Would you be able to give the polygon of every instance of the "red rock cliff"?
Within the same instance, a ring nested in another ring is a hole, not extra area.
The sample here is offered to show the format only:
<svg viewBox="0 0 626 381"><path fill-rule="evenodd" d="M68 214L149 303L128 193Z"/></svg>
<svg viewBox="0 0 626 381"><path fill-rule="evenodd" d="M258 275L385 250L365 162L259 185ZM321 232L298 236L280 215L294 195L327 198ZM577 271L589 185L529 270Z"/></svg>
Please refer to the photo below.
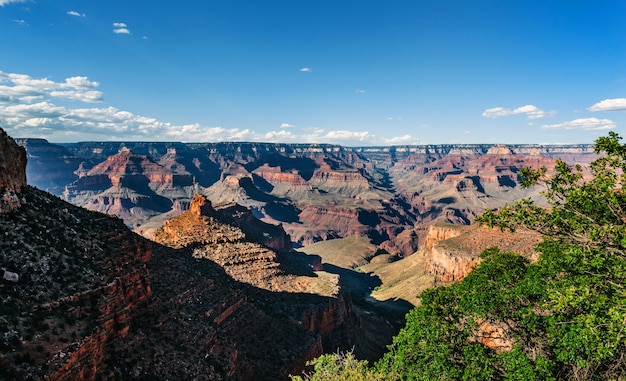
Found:
<svg viewBox="0 0 626 381"><path fill-rule="evenodd" d="M522 230L512 233L475 225L469 226L461 226L439 224L432 225L426 240L426 255L428 259L426 269L430 273L434 275L439 282L456 282L461 280L471 272L473 266L480 262L480 255L485 249L495 246L499 247L501 251L512 251L524 255L532 260L536 259L537 254L534 252L534 248L541 238L539 234L531 231Z"/></svg>

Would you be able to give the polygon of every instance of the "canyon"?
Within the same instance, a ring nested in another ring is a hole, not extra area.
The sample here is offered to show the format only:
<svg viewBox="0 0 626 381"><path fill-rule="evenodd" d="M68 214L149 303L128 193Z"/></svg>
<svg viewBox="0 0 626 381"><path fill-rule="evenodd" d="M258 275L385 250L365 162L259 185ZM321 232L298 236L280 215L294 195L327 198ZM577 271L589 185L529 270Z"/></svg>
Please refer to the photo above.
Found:
<svg viewBox="0 0 626 381"><path fill-rule="evenodd" d="M3 306L0 357L0 379L94 380L99 379L235 379L284 379L303 370L306 361L321 354L354 348L359 357L375 360L402 325L404 313L419 302L418 293L427 288L461 280L479 262L482 250L495 245L536 259L533 248L540 238L534 232L502 232L470 224L476 215L526 196L541 204L540 189L521 187L520 169L525 166L551 168L557 158L584 166L596 157L591 146L469 145L358 147L311 144L103 142L54 144L41 139L12 139L2 132L0 139L0 189L5 196L0 206L1 264L6 276L0 284Z"/></svg>
<svg viewBox="0 0 626 381"><path fill-rule="evenodd" d="M231 253L245 246L246 265L259 271L249 282L240 277L238 262L229 267L195 254L197 239L164 246L131 232L121 218L75 206L25 183L26 162L24 152L10 137L2 133L0 140L4 160L0 170L3 188L14 193L20 203L0 213L0 266L6 274L0 282L1 309L0 320L0 379L99 380L127 379L280 380L303 369L306 361L326 351L353 347L360 321L352 311L350 298L333 282L322 279L314 272L320 258L289 252L290 246L285 246L285 233L267 239L268 246L249 241L248 236L258 234L259 225L251 224L248 230L236 226L251 217L236 207L235 217L215 211L201 195L194 199L181 221L168 223L170 233L205 229L216 242L232 246ZM197 224L198 220L209 222L204 226Z"/></svg>
<svg viewBox="0 0 626 381"><path fill-rule="evenodd" d="M596 157L590 145L436 145L380 147L347 147L319 144L96 142L55 144L39 139L22 139L17 142L25 147L29 158L27 172L31 184L59 196L76 205L120 217L134 230L148 238L164 221L185 211L195 194L205 195L217 209L238 205L248 209L255 218L266 223L282 227L296 248L316 242L356 235L367 237L382 250L399 258L410 255L424 245L425 226L439 222L467 225L484 210L498 208L525 196L541 203L540 188L522 188L519 170L526 166L552 168L558 157L569 163L585 165Z"/></svg>

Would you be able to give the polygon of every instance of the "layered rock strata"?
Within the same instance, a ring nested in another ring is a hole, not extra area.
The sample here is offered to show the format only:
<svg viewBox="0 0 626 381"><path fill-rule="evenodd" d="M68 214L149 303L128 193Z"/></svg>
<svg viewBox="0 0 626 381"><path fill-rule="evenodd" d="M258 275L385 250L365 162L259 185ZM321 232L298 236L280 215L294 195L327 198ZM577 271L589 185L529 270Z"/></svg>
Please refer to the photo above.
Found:
<svg viewBox="0 0 626 381"><path fill-rule="evenodd" d="M195 143L90 142L63 145L63 150L37 148L37 160L32 160L30 172L37 178L48 172L68 171L71 163L81 162L69 174L57 175L58 179L79 175L80 179L67 185L66 200L107 213L117 214L128 224L149 235L160 222L179 213L182 205L188 205L194 193L204 193L215 205L235 203L250 209L256 219L281 226L290 236L295 245L305 245L322 240L358 235L366 236L383 249L399 257L409 255L422 245L420 236L410 232L435 222L442 222L467 225L483 210L497 208L523 197L530 197L542 203L538 189L520 187L519 171L523 166L552 166L557 156L569 163L588 164L595 156L591 145L542 146L538 145L439 145L351 148L332 145L247 143ZM28 148L43 147L43 143L22 140ZM53 155L54 159L42 160L44 154ZM48 165L67 161L68 166Z"/></svg>
<svg viewBox="0 0 626 381"><path fill-rule="evenodd" d="M541 240L540 234L527 230L519 230L514 233L475 225L469 226L460 226L440 224L431 225L426 241L426 245L428 249L423 252L427 259L426 270L435 277L438 282L457 282L463 279L481 259L480 254L489 247L499 247L501 251L512 251L523 255L532 260L536 260L538 255L533 249Z"/></svg>

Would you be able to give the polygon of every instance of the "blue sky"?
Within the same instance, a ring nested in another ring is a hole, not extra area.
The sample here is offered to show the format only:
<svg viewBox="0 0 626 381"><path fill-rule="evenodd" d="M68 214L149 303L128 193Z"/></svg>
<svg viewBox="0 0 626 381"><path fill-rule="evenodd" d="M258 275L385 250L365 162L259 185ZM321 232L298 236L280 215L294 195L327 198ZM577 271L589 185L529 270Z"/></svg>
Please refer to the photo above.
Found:
<svg viewBox="0 0 626 381"><path fill-rule="evenodd" d="M93 140L204 141L248 141L333 143L351 146L366 145L472 143L589 143L612 130L624 135L626 127L626 1L597 0L485 1L346 0L188 1L0 0L0 125L13 137L42 137L54 142Z"/></svg>

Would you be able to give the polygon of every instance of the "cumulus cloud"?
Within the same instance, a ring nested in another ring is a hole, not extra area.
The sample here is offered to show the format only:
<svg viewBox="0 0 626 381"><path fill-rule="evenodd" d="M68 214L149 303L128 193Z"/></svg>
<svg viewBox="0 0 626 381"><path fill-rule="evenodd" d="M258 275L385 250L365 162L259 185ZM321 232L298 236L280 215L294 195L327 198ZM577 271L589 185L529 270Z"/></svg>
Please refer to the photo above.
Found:
<svg viewBox="0 0 626 381"><path fill-rule="evenodd" d="M606 99L599 102L595 104L588 108L589 111L626 111L626 98L616 98L612 99Z"/></svg>
<svg viewBox="0 0 626 381"><path fill-rule="evenodd" d="M128 29L126 24L122 22L117 22L113 23L114 30L113 28L113 33L120 34L130 34L130 30Z"/></svg>
<svg viewBox="0 0 626 381"><path fill-rule="evenodd" d="M497 107L486 109L482 114L483 117L492 119L496 119L502 117L512 116L524 114L526 115L528 119L539 119L556 114L554 111L546 112L542 110L536 106L529 104L513 109L501 107Z"/></svg>
<svg viewBox="0 0 626 381"><path fill-rule="evenodd" d="M0 104L26 104L40 101L50 98L55 98L71 100L90 103L102 102L102 92L96 90L100 83L91 81L86 77L74 77L66 78L64 82L55 82L47 78L33 78L27 75L7 73L0 71Z"/></svg>
<svg viewBox="0 0 626 381"><path fill-rule="evenodd" d="M300 134L294 133L290 123L282 123L276 131L262 132L237 128L226 128L219 126L204 126L197 123L182 125L161 121L151 117L136 114L110 106L97 106L87 105L103 101L103 95L98 89L100 84L83 76L69 77L62 81L55 81L49 78L35 78L22 74L0 72L0 120L4 129L13 137L43 137L55 141L71 141L91 139L98 140L146 140L207 142L226 141L247 141L315 143L341 144L348 146L359 146L405 144L416 144L410 135L388 138L376 136L367 131L352 131L345 129L329 130L318 127L303 128ZM78 101L77 106L72 107L72 103L58 103L67 100Z"/></svg>
<svg viewBox="0 0 626 381"><path fill-rule="evenodd" d="M28 24L25 20L21 19L15 19L12 21L21 26L28 26Z"/></svg>
<svg viewBox="0 0 626 381"><path fill-rule="evenodd" d="M297 140L298 138L296 135L289 131L282 130L280 131L271 131L266 133L263 137L263 141L270 142L292 142Z"/></svg>
<svg viewBox="0 0 626 381"><path fill-rule="evenodd" d="M12 3L22 3L26 1L24 0L0 0L0 6L3 6Z"/></svg>
<svg viewBox="0 0 626 381"><path fill-rule="evenodd" d="M587 118L582 118L558 124L546 125L541 126L542 129L558 129L571 130L575 129L582 130L605 130L614 129L616 126L613 121L609 119Z"/></svg>
<svg viewBox="0 0 626 381"><path fill-rule="evenodd" d="M395 137L390 138L386 139L381 139L388 145L403 145L414 144L418 144L417 140L412 137L411 135L407 134L406 135Z"/></svg>
<svg viewBox="0 0 626 381"><path fill-rule="evenodd" d="M359 94L364 94L366 91L362 89L356 89L355 92Z"/></svg>
<svg viewBox="0 0 626 381"><path fill-rule="evenodd" d="M0 71L0 104L20 104L38 102L43 100L56 98L91 103L101 102L103 98L102 92L97 90L98 82L90 81L87 77L79 76L66 78L64 82L55 82L47 78L33 78L27 75L20 74L6 73Z"/></svg>
<svg viewBox="0 0 626 381"><path fill-rule="evenodd" d="M308 67L304 67L298 70L301 72L312 72L312 68Z"/></svg>
<svg viewBox="0 0 626 381"><path fill-rule="evenodd" d="M80 13L76 11L70 10L72 11L68 11L67 14L72 16L85 18L86 16L84 13Z"/></svg>

